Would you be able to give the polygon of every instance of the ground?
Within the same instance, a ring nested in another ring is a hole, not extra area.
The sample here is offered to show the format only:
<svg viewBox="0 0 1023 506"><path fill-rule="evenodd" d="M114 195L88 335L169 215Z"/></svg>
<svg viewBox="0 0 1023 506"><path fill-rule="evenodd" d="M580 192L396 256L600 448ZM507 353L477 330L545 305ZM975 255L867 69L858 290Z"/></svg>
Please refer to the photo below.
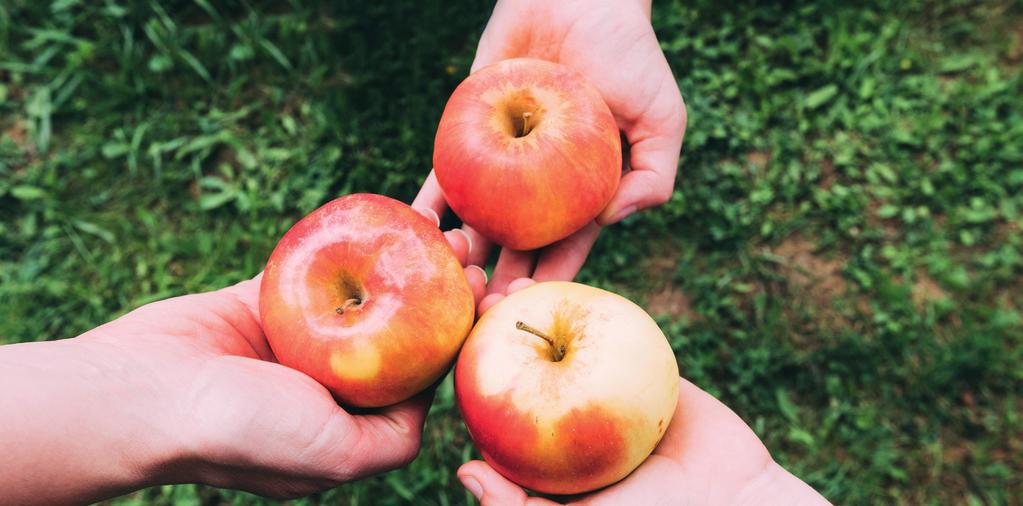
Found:
<svg viewBox="0 0 1023 506"><path fill-rule="evenodd" d="M578 280L617 291L647 305L676 349L682 374L729 405L761 436L777 460L838 504L1018 504L1023 502L1023 237L1023 1L728 2L655 0L653 22L689 108L689 124L676 192L668 204L604 231ZM10 0L0 4L0 343L68 338L148 301L227 285L258 272L279 236L297 219L333 197L357 191L377 192L410 201L430 167L433 134L447 95L465 74L491 6L486 2L273 2ZM298 504L462 504L470 500L453 475L458 465L476 454L457 415L449 379L432 407L421 454L409 468L301 500ZM112 501L117 504L262 504L256 496L201 486L158 487Z"/></svg>

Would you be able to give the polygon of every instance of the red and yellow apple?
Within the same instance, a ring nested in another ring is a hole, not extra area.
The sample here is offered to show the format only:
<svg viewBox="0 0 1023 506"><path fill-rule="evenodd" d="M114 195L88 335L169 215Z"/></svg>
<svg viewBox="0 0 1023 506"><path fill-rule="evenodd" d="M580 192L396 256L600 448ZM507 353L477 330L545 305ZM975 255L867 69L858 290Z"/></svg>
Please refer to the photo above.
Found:
<svg viewBox="0 0 1023 506"><path fill-rule="evenodd" d="M582 284L545 281L509 295L482 316L467 339L456 363L455 386L459 407L470 434L485 460L496 470L518 484L542 493L572 494L590 491L615 483L629 474L649 456L669 426L678 398L678 368L672 349L658 326L643 309L619 295Z"/></svg>
<svg viewBox="0 0 1023 506"><path fill-rule="evenodd" d="M361 407L379 407L403 401L428 387L448 370L474 321L474 300L463 269L440 230L432 222L407 205L382 195L356 194L343 197L322 206L295 224L278 243L266 266L261 285L259 305L263 330L279 363L305 373L326 387L343 404Z"/></svg>
<svg viewBox="0 0 1023 506"><path fill-rule="evenodd" d="M504 247L519 250L536 249L569 236L589 223L606 207L617 188L621 174L622 153L620 136L616 121L597 90L578 73L565 66L536 59L519 58L497 62L470 75L453 92L442 115L435 140L434 165L436 176L451 209L467 224Z"/></svg>

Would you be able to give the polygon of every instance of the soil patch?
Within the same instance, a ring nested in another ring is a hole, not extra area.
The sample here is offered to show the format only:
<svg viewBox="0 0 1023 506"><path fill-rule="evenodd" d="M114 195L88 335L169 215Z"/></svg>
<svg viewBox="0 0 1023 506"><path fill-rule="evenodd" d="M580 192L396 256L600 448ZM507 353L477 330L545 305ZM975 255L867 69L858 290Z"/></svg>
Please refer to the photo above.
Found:
<svg viewBox="0 0 1023 506"><path fill-rule="evenodd" d="M948 297L947 292L931 278L922 272L918 272L914 283L911 289L912 298L915 305L920 309L929 302L941 300Z"/></svg>
<svg viewBox="0 0 1023 506"><path fill-rule="evenodd" d="M691 297L675 284L674 279L679 257L678 253L668 253L650 258L646 263L644 270L650 282L651 288L646 297L646 310L652 315L668 315L675 319L684 317L692 321L699 315L693 310Z"/></svg>
<svg viewBox="0 0 1023 506"><path fill-rule="evenodd" d="M816 244L794 233L772 249L772 254L783 259L782 275L789 281L790 287L797 290L810 299L821 302L825 302L843 294L848 286L840 270L845 263L843 258L827 258L815 254Z"/></svg>

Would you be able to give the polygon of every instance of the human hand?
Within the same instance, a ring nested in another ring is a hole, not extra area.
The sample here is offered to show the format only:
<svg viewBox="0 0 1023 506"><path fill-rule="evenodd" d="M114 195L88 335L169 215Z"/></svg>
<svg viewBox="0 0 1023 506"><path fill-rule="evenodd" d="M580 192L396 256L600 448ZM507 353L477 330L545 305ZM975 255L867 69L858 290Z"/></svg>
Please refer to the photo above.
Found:
<svg viewBox="0 0 1023 506"><path fill-rule="evenodd" d="M480 41L472 68L473 72L497 61L517 57L532 57L564 64L579 72L598 89L614 116L625 138L624 175L616 194L596 220L571 236L541 250L529 252L502 250L480 308L481 313L504 297L511 280L527 276L537 281L571 280L582 266L600 231L600 227L615 223L636 211L664 203L671 198L686 120L686 111L676 82L658 43L650 22L650 2L646 0L499 0ZM440 187L431 173L413 205L442 214L446 207ZM469 227L464 228L474 244L468 260L477 265L484 263L492 245L487 239Z"/></svg>
<svg viewBox="0 0 1023 506"><path fill-rule="evenodd" d="M418 454L422 424L432 397L432 391L379 411L354 415L339 406L324 387L298 371L276 364L259 324L258 304L260 275L256 278L216 292L182 297L148 305L97 331L97 339L121 345L138 354L140 361L158 357L161 369L183 387L175 389L176 404L166 416L179 419L180 427L187 428L182 437L190 459L198 465L187 479L224 487L239 488L274 497L300 496L405 465ZM447 237L464 265L468 245L461 236L448 232ZM485 278L478 268L465 271L475 294L481 295Z"/></svg>
<svg viewBox="0 0 1023 506"><path fill-rule="evenodd" d="M87 503L155 484L194 482L249 491L276 498L298 497L401 466L417 456L424 418L432 398L432 391L383 409L352 412L340 407L324 387L304 374L276 363L259 323L258 302L261 276L221 290L174 298L147 305L71 340L0 347L0 421L9 437L0 437L0 491L0 504L32 504ZM485 289L485 275L472 266L465 271L477 302ZM446 236L463 264L469 246L461 234L448 232Z"/></svg>
<svg viewBox="0 0 1023 506"><path fill-rule="evenodd" d="M570 498L571 504L606 505L628 504L759 505L763 504L808 505L830 504L814 490L774 462L765 446L743 420L721 402L688 381L680 378L679 399L671 422L663 438L650 457L624 480L592 494ZM486 506L552 505L557 503L545 498L527 496L522 488L505 478L483 461L472 461L463 465L457 473L464 486ZM510 293L534 284L531 279L519 279L510 283Z"/></svg>

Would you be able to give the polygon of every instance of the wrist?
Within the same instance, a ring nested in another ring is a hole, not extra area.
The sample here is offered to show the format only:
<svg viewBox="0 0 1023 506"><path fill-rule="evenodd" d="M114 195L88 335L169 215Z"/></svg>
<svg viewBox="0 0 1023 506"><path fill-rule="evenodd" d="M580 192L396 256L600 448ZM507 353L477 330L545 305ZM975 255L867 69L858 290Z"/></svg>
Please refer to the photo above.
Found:
<svg viewBox="0 0 1023 506"><path fill-rule="evenodd" d="M183 363L176 358L177 347L141 336L131 339L100 335L83 336L67 341L78 348L79 352L91 357L97 376L95 392L109 392L109 401L105 407L117 421L112 426L110 447L117 456L126 489L131 490L149 486L196 481L190 473L191 465L195 460L185 434L188 425L178 408L184 387L188 385L187 372L173 365ZM99 424L111 423L102 419Z"/></svg>
<svg viewBox="0 0 1023 506"><path fill-rule="evenodd" d="M134 362L118 346L98 340L75 339L0 347L0 380L6 386L0 394L0 422L6 429L0 437L0 453L4 454L6 463L0 466L0 489L16 503L82 503L95 501L162 482L182 454L173 436L172 421L161 416L160 379L146 376L146 366Z"/></svg>

